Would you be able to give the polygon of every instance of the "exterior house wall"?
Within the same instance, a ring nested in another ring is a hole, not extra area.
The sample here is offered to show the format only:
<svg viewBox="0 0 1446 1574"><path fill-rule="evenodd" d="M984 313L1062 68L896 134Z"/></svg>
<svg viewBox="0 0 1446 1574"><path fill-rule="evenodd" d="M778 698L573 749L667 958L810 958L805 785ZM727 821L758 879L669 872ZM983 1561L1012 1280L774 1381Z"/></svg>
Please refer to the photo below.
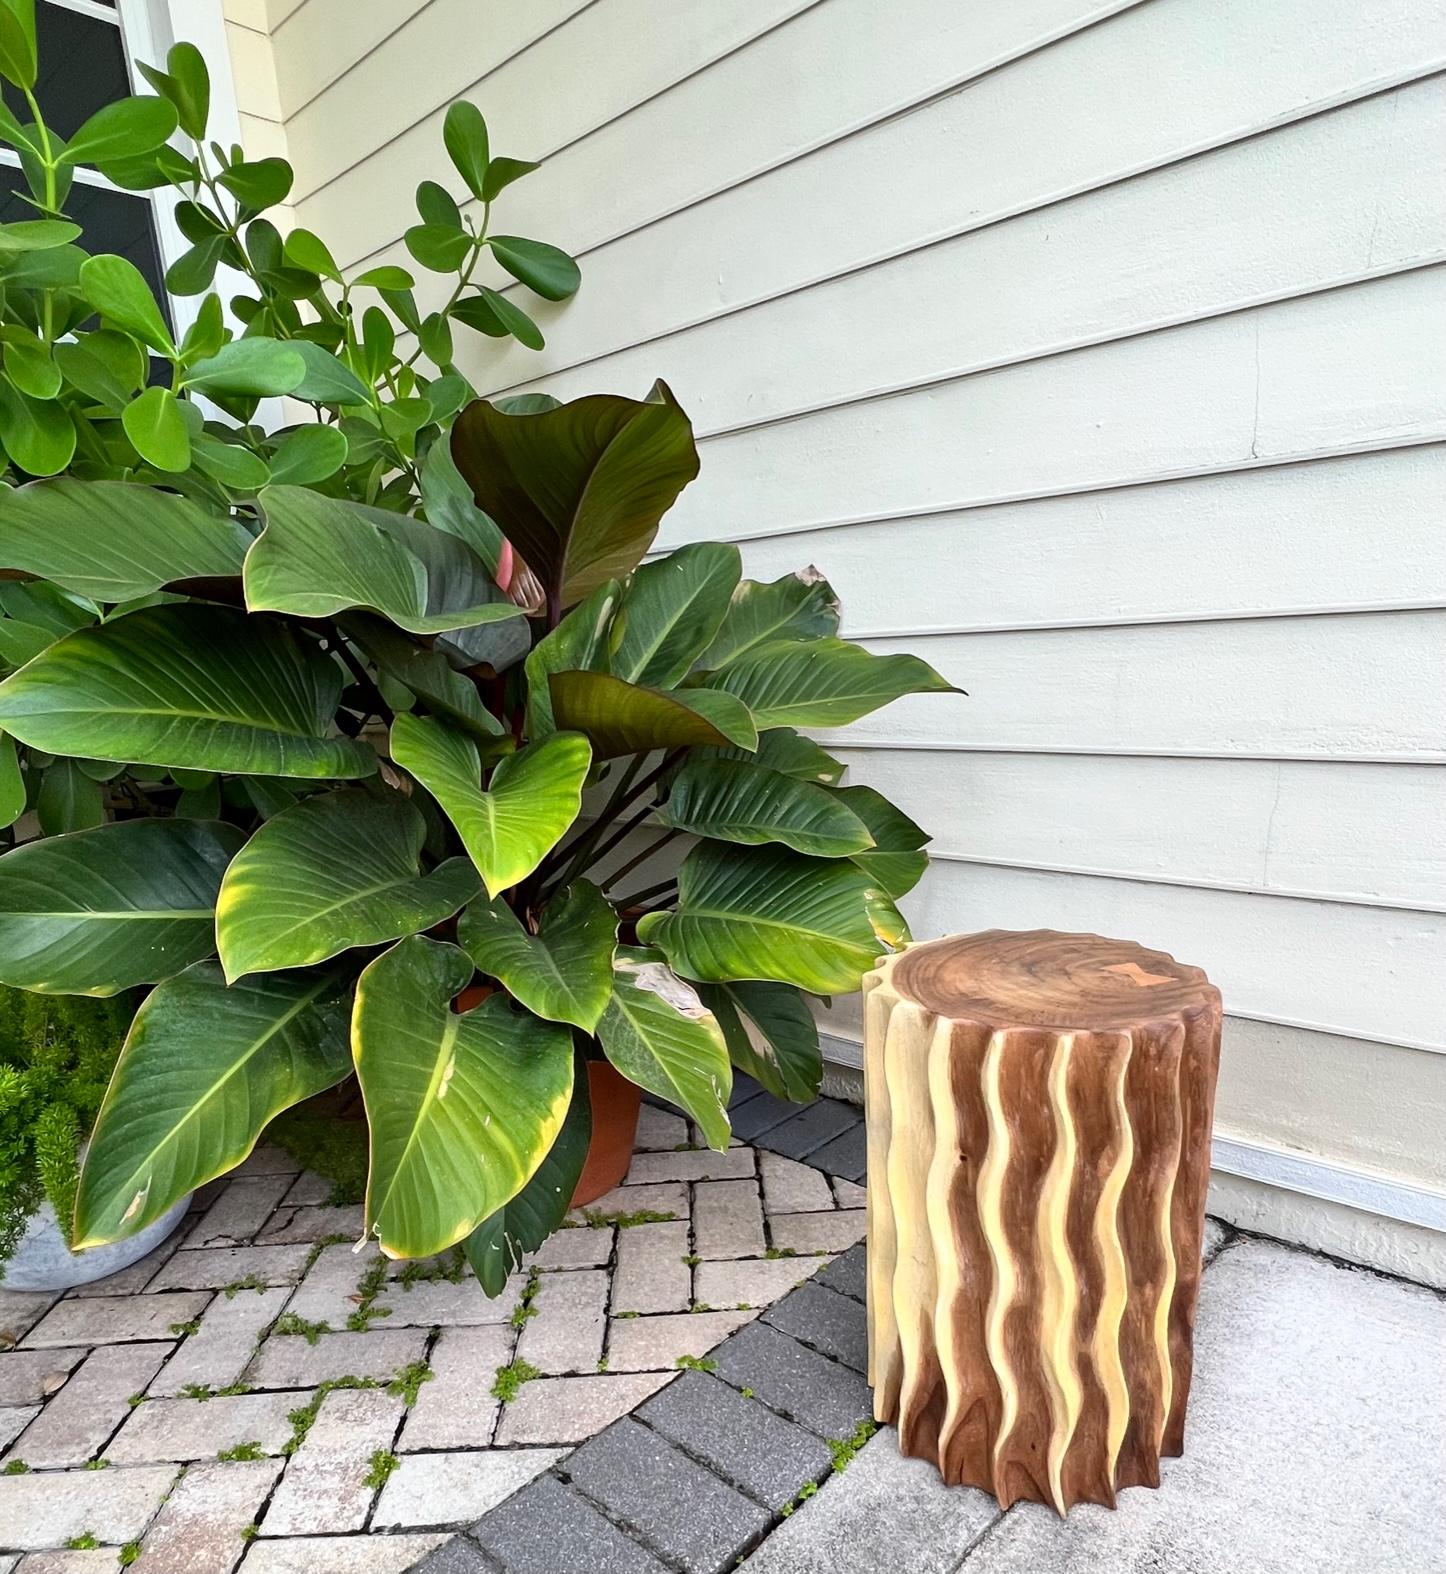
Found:
<svg viewBox="0 0 1446 1574"><path fill-rule="evenodd" d="M909 699L831 738L857 779L879 786L935 833L933 866L907 908L917 933L1040 925L1122 932L1207 967L1229 1011L1218 1117L1219 1207L1246 1222L1427 1277L1445 1276L1446 1156L1446 360L1446 196L1437 165L1446 127L1446 5L1432 0L1024 0L965 7L947 0L541 0L526 7L469 0L270 0L275 106L298 175L294 208L347 266L401 260L415 182L429 176L461 193L440 148L442 110L461 94L483 107L497 150L546 162L507 196L506 229L567 245L585 270L577 301L537 312L550 341L542 356L479 342L465 366L483 390L643 391L662 375L696 420L704 473L665 522L660 546L713 536L737 539L756 577L816 561L844 594L846 633L877 650L916 649L970 693ZM835 1058L857 1060L858 1015L843 1003L824 1022ZM272 99L246 88L242 110L270 123Z"/></svg>

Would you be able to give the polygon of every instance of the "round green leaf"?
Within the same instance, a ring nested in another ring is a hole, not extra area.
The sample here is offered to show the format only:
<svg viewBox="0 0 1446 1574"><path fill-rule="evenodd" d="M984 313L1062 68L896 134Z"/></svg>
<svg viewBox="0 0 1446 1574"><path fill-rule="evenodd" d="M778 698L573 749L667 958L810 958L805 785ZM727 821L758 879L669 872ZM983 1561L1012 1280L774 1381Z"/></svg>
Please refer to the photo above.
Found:
<svg viewBox="0 0 1446 1574"><path fill-rule="evenodd" d="M497 260L505 270L536 293L549 300L560 301L576 293L581 281L580 269L574 259L557 247L523 237L494 235L489 238L489 244Z"/></svg>
<svg viewBox="0 0 1446 1574"><path fill-rule="evenodd" d="M822 994L853 992L884 949L907 939L907 928L887 894L852 863L817 860L777 847L745 849L709 842L698 845L685 859L680 872L677 911L648 913L638 922L639 939L662 949L676 970L699 981L772 979Z"/></svg>
<svg viewBox="0 0 1446 1574"><path fill-rule="evenodd" d="M415 197L418 212L424 224L441 228L460 231L463 227L462 217L456 201L446 189L436 182L424 179L417 187Z"/></svg>
<svg viewBox="0 0 1446 1574"><path fill-rule="evenodd" d="M219 175L220 182L244 204L252 209L263 210L284 202L292 187L294 171L286 160L277 156L234 164Z"/></svg>
<svg viewBox="0 0 1446 1574"><path fill-rule="evenodd" d="M611 993L613 952L618 918L598 887L580 879L547 904L536 936L529 934L502 898L470 904L458 924L458 940L482 971L500 981L514 997L536 1015L551 1021L571 1023L589 1034L595 1030Z"/></svg>
<svg viewBox="0 0 1446 1574"><path fill-rule="evenodd" d="M282 622L203 603L152 606L62 639L0 685L0 726L31 747L54 753L199 769L289 777L358 778L375 773L377 756L363 744L331 735L343 678L336 664Z"/></svg>
<svg viewBox="0 0 1446 1574"><path fill-rule="evenodd" d="M330 974L263 976L228 986L215 963L201 963L162 984L145 1000L132 1025L94 1129L79 1184L74 1232L77 1249L121 1239L145 1227L191 1190L235 1167L249 1154L262 1130L281 1111L336 1084L348 1073L346 985Z"/></svg>
<svg viewBox="0 0 1446 1574"><path fill-rule="evenodd" d="M174 358L176 346L148 284L135 266L122 257L104 254L89 258L80 268L79 281L81 292L88 303L114 326L123 330L158 352Z"/></svg>
<svg viewBox="0 0 1446 1574"><path fill-rule="evenodd" d="M51 219L36 219L0 224L0 259L31 251L44 250L68 244L83 233L80 226L65 220Z"/></svg>
<svg viewBox="0 0 1446 1574"><path fill-rule="evenodd" d="M381 290L403 291L412 289L415 282L412 275L403 268L393 265L381 265L364 271L352 280L352 287L371 287Z"/></svg>
<svg viewBox="0 0 1446 1574"><path fill-rule="evenodd" d="M46 400L53 398L60 391L63 375L53 359L49 346L19 325L10 325L4 351L5 372L21 392L37 399Z"/></svg>
<svg viewBox="0 0 1446 1574"><path fill-rule="evenodd" d="M176 129L178 121L176 108L162 97L128 97L106 104L89 117L72 135L61 157L61 162L68 165L94 165L108 160L139 156L153 151L168 139Z"/></svg>
<svg viewBox="0 0 1446 1574"><path fill-rule="evenodd" d="M272 483L305 486L315 485L335 474L345 464L347 457L347 441L337 427L318 424L298 428L282 437L269 463Z"/></svg>
<svg viewBox="0 0 1446 1574"><path fill-rule="evenodd" d="M37 54L34 0L0 0L0 73L20 88L34 88L37 71Z"/></svg>
<svg viewBox="0 0 1446 1574"><path fill-rule="evenodd" d="M191 438L193 461L198 469L230 489L246 492L256 492L270 480L271 472L265 461L238 442L230 442L209 432L203 432ZM247 536L242 552L251 542Z"/></svg>
<svg viewBox="0 0 1446 1574"><path fill-rule="evenodd" d="M443 134L444 145L453 164L474 196L482 198L489 159L489 140L485 120L476 106L466 101L456 101L449 106L444 119Z"/></svg>
<svg viewBox="0 0 1446 1574"><path fill-rule="evenodd" d="M137 66L148 82L177 108L181 127L189 137L198 142L204 138L208 118L210 89L209 75L204 59L197 48L189 43L181 42L172 46L167 56L166 72L138 61Z"/></svg>
<svg viewBox="0 0 1446 1574"><path fill-rule="evenodd" d="M184 377L186 385L204 393L261 397L279 396L295 391L307 375L307 364L292 344L260 336L233 340L223 345L215 355L190 367Z"/></svg>
<svg viewBox="0 0 1446 1574"><path fill-rule="evenodd" d="M504 330L526 347L539 352L545 347L545 338L535 321L505 296L485 286L478 286L477 299L481 300Z"/></svg>
<svg viewBox="0 0 1446 1574"><path fill-rule="evenodd" d="M297 398L307 402L343 406L365 404L368 400L368 389L350 368L321 346L306 340L292 340L289 345L303 360L305 370L302 379L290 392Z"/></svg>
<svg viewBox="0 0 1446 1574"><path fill-rule="evenodd" d="M472 238L465 232L432 224L411 226L404 234L404 242L408 251L419 264L431 271L442 273L456 272L462 265L474 246Z"/></svg>
<svg viewBox="0 0 1446 1574"><path fill-rule="evenodd" d="M191 445L179 402L171 390L153 385L124 407L122 414L122 423L126 434L140 456L158 469L178 473L188 469L191 461Z"/></svg>
<svg viewBox="0 0 1446 1574"><path fill-rule="evenodd" d="M499 761L486 792L480 785L482 766L476 741L435 719L404 713L395 717L391 731L391 757L431 792L455 828L483 879L489 897L495 897L531 874L576 820L592 755L586 739L575 733L557 733Z"/></svg>
<svg viewBox="0 0 1446 1574"><path fill-rule="evenodd" d="M266 821L231 863L217 901L216 935L220 957L229 982L246 974L294 968L320 962L353 947L378 945L432 926L451 916L479 890L477 876L467 859L453 858L426 875L417 870L427 828L420 812L398 795L378 799L363 791L351 790L312 797Z"/></svg>
<svg viewBox="0 0 1446 1574"><path fill-rule="evenodd" d="M507 186L538 168L538 163L501 156L491 159L483 182L482 199L490 203Z"/></svg>
<svg viewBox="0 0 1446 1574"><path fill-rule="evenodd" d="M227 824L192 820L139 819L111 823L72 834L28 842L0 859L0 982L38 992L111 995L131 986L163 980L212 952L214 940L213 908L225 867L245 837Z"/></svg>
<svg viewBox="0 0 1446 1574"><path fill-rule="evenodd" d="M728 1147L731 1136L727 1111L733 1076L722 1029L691 984L674 974L659 951L636 947L619 947L615 953L612 994L597 1031L608 1060L628 1079L683 1108L698 1124L710 1146L722 1152Z"/></svg>
<svg viewBox="0 0 1446 1574"><path fill-rule="evenodd" d="M858 815L826 789L742 760L689 760L673 781L667 801L657 813L661 822L694 835L750 845L778 842L802 853L823 857L841 857L865 851L874 844L868 828Z"/></svg>
<svg viewBox="0 0 1446 1574"><path fill-rule="evenodd" d="M343 282L341 272L325 243L315 233L303 228L292 229L285 239L284 250L286 258L298 268L339 283Z"/></svg>
<svg viewBox="0 0 1446 1574"><path fill-rule="evenodd" d="M574 1070L570 1030L516 1010L500 992L461 1016L449 1004L472 976L472 964L458 948L414 936L401 941L366 968L358 982L353 1028L354 1057L371 1131L371 1166L366 1197L366 1225L388 1257L426 1256L443 1250L468 1236L478 1223L517 1195L543 1161L561 1130L572 1095Z"/></svg>
<svg viewBox="0 0 1446 1574"><path fill-rule="evenodd" d="M20 391L8 377L0 377L0 444L18 469L32 476L44 477L59 474L69 465L75 453L76 431L68 410L59 402L34 398Z"/></svg>

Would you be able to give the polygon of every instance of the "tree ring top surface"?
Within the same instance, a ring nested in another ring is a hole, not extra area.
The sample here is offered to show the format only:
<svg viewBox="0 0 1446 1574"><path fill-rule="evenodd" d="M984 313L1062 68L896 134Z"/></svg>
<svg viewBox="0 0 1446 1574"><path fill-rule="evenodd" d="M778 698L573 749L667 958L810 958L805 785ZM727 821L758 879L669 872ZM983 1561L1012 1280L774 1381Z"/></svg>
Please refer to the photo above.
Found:
<svg viewBox="0 0 1446 1574"><path fill-rule="evenodd" d="M913 945L890 962L888 975L893 991L940 1017L1007 1027L1018 1025L1084 1031L1110 1031L1219 1008L1220 995L1201 969L1178 962L1166 953L1128 941L1048 930L1008 931L997 929Z"/></svg>

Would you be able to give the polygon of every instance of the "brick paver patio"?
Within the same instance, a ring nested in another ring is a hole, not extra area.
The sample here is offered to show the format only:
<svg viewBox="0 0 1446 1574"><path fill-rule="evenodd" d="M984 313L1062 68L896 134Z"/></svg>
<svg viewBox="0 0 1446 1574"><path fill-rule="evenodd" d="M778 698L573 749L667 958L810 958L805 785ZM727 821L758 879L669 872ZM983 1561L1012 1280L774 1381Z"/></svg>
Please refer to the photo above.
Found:
<svg viewBox="0 0 1446 1574"><path fill-rule="evenodd" d="M774 1101L742 1079L734 1097L741 1127L789 1156L740 1143L723 1155L704 1150L681 1115L645 1104L629 1179L551 1239L495 1302L486 1299L456 1253L421 1264L388 1264L361 1236L361 1208L328 1206L329 1185L274 1148L259 1149L236 1175L207 1189L175 1236L139 1265L61 1296L0 1293L0 1574L87 1574L128 1562L141 1574L397 1574L544 1473L639 1406L704 1375L705 1354L863 1236L861 1169L838 1145L861 1120L855 1108L828 1100L805 1111ZM733 1494L714 1504L761 1530L767 1515ZM825 1147L845 1173L831 1175L810 1160ZM581 1465L607 1477L610 1444Z"/></svg>

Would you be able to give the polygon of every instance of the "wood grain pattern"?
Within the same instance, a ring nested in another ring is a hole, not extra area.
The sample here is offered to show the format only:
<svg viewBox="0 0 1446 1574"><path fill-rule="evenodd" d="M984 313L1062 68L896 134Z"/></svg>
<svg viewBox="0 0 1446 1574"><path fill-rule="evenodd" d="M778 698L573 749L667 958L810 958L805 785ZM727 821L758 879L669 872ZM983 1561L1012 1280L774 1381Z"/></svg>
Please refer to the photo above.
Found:
<svg viewBox="0 0 1446 1574"><path fill-rule="evenodd" d="M1053 1504L1061 1514L1076 1501L1112 1504L1121 1486L1159 1484L1159 1459L1183 1450L1221 1019L1220 995L1201 971L1145 947L1090 935L992 930L917 946L884 960L864 981L870 1183L868 1200L870 1373L877 1419L898 1424L901 1452L934 1460L947 1482L983 1487L1006 1507L1021 1498Z"/></svg>

